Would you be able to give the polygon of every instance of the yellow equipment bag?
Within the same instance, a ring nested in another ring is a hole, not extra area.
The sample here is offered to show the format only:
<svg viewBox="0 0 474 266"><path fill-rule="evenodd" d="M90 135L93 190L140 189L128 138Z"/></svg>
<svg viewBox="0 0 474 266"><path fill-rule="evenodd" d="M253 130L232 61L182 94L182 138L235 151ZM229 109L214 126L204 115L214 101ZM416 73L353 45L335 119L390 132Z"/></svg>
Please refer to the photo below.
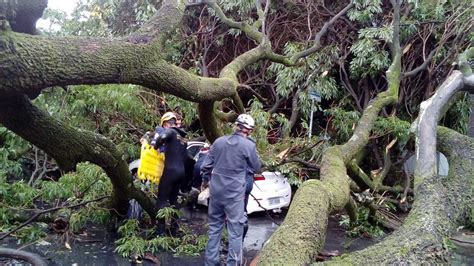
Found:
<svg viewBox="0 0 474 266"><path fill-rule="evenodd" d="M147 180L155 184L159 184L161 176L162 176L164 168L165 154L159 151L155 150L152 146L147 143L143 143L141 147L140 162L137 173L137 175L140 180L147 181Z"/></svg>

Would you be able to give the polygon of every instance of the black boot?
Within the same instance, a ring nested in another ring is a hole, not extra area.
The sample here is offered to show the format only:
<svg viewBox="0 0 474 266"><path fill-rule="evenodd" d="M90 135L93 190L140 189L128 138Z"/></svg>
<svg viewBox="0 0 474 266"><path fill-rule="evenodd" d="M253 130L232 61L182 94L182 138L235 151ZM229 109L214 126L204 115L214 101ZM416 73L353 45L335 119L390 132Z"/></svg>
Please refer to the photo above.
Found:
<svg viewBox="0 0 474 266"><path fill-rule="evenodd" d="M243 242L248 231L249 225L248 227L248 222L247 222L244 224L242 238L242 242Z"/></svg>
<svg viewBox="0 0 474 266"><path fill-rule="evenodd" d="M177 217L173 218L172 219L169 232L171 237L180 237L179 225L177 221Z"/></svg>
<svg viewBox="0 0 474 266"><path fill-rule="evenodd" d="M165 220L161 221L161 218L157 223L156 234L158 237L162 237L166 236L166 229Z"/></svg>

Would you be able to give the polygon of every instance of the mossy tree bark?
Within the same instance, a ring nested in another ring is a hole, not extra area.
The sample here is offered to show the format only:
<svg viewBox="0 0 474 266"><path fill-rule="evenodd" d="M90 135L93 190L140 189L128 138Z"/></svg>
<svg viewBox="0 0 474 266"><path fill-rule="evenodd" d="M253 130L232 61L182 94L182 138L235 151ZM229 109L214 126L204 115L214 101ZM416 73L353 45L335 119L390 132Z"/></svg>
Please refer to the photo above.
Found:
<svg viewBox="0 0 474 266"><path fill-rule="evenodd" d="M474 141L468 137L446 128L437 128L438 122L455 93L463 88L466 82L472 75L472 71L461 68L464 73L456 70L444 81L433 96L421 104L419 115L413 126L416 132L416 164L414 185L415 201L411 212L400 228L382 242L359 252L354 253L345 258L337 259L333 263L345 263L358 264L366 262L387 264L432 263L438 263L448 261L447 249L443 244L459 225L464 225L468 223L473 203L474 173ZM436 152L438 147L449 159L450 171L448 177L443 179L437 174ZM463 65L463 58L469 50L460 55L459 62Z"/></svg>
<svg viewBox="0 0 474 266"><path fill-rule="evenodd" d="M336 265L345 264L363 264L369 262L373 264L408 264L412 263L421 264L427 263L432 264L446 262L449 258L447 249L443 244L458 226L467 224L469 220L473 203L474 181L474 143L473 139L446 128L438 128L439 149L449 158L450 171L448 177L441 179L435 175L421 179L414 191L416 197L413 208L401 227L382 242L365 249L334 260L327 263Z"/></svg>
<svg viewBox="0 0 474 266"><path fill-rule="evenodd" d="M84 84L127 83L137 84L163 91L194 102L207 102L235 96L237 85L234 80L226 78L205 78L193 75L185 70L167 63L163 58L167 51L162 44L168 35L172 34L184 15L185 5L183 0L164 0L156 14L136 32L127 37L114 39L96 38L62 38L27 35L35 32L31 30L18 30L25 33L14 32L17 26L24 22L32 25L29 20L33 18L36 22L46 5L44 0L26 1L0 1L0 123L33 144L42 149L56 160L61 168L67 171L73 169L78 162L89 161L102 167L112 182L114 194L110 203L119 213L125 213L129 198L135 198L151 216L155 217L155 206L140 190L133 188L127 165L113 143L102 136L91 132L75 129L51 117L31 104L28 98L34 98L45 88L54 86ZM26 12L37 15L31 17L17 16Z"/></svg>
<svg viewBox="0 0 474 266"><path fill-rule="evenodd" d="M466 62L472 52L472 48L461 55L459 62L464 75L455 71L441 86L441 91L436 93L433 98L424 103L416 123L418 140L417 151L419 166L415 175L415 202L412 210L402 227L382 242L364 250L343 256L327 263L332 264L363 264L369 262L375 264L414 263L438 263L447 260L447 249L443 245L447 237L460 225L468 223L472 212L474 180L474 143L472 139L446 128L438 128L439 149L449 157L450 171L448 178L441 180L435 173L436 166L432 163L436 150L436 129L436 125L444 106L456 91L464 86L470 88L473 78L472 71ZM323 155L321 173L321 183L314 181L305 182L296 195L287 217L281 227L277 230L263 250L259 259L262 264L306 264L312 260L323 245L326 225L319 216L326 215L332 211L341 209L342 204L336 204L337 200L347 201L349 189L346 167L366 143L375 118L384 105L396 103L400 81L400 47L398 37L399 10L400 0L391 0L394 10L394 33L392 46L393 62L387 73L388 83L388 90L380 94L365 110L352 138L345 145L332 147ZM318 196L313 195L328 195L329 204ZM304 210L296 210L304 205ZM429 105L436 106L431 110ZM431 163L424 164L425 160Z"/></svg>
<svg viewBox="0 0 474 266"><path fill-rule="evenodd" d="M102 167L110 179L112 184L114 193L111 198L111 207L117 210L118 214L127 212L129 198L136 198L148 213L155 213L154 204L140 190L134 189L130 176L126 162L122 159L122 155L111 141L101 135L89 131L79 130L71 127L53 118L32 104L26 96L22 95L21 96L3 97L0 101L0 123L53 157L61 168L66 171L73 170L78 162L88 161Z"/></svg>
<svg viewBox="0 0 474 266"><path fill-rule="evenodd" d="M399 40L399 23L400 3L392 1L394 8L394 34L392 42L392 63L387 72L388 89L373 99L365 109L352 137L343 145L333 146L324 152L321 162L321 181L313 180L305 181L297 191L284 222L274 233L262 250L258 262L263 265L290 265L294 264L303 265L313 261L319 251L323 247L326 233L328 214L334 211L343 209L349 203L350 195L350 183L346 167L356 155L362 151L368 142L370 133L381 109L386 106L396 102L400 85L401 67L401 54Z"/></svg>

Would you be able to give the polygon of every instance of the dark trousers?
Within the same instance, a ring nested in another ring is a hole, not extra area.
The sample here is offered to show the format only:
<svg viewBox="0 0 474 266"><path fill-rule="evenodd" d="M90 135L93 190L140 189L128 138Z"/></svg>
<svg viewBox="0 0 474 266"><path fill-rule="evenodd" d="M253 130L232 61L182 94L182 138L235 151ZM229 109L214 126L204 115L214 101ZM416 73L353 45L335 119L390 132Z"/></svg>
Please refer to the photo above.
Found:
<svg viewBox="0 0 474 266"><path fill-rule="evenodd" d="M184 171L179 171L165 170L163 175L160 181L158 189L157 202L157 207L160 211L163 208L172 206L176 208L178 195L181 183L184 178ZM157 219L157 234L164 234L166 225L165 223L165 219ZM172 219L171 231L175 231L177 228L176 219Z"/></svg>

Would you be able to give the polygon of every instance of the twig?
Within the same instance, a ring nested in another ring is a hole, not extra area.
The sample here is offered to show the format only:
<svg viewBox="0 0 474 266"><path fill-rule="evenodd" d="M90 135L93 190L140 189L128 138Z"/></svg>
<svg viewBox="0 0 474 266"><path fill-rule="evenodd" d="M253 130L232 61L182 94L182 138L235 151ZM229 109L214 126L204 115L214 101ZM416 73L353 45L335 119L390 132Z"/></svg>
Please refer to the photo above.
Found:
<svg viewBox="0 0 474 266"><path fill-rule="evenodd" d="M299 163L307 167L312 169L316 169L318 170L320 169L320 165L316 164L313 164L306 161L300 158L296 157L289 159L285 159L283 160L284 164L294 162Z"/></svg>
<svg viewBox="0 0 474 266"><path fill-rule="evenodd" d="M88 204L89 203L99 201L103 199L110 197L108 196L102 196L102 197L73 205L69 206L62 206L56 207L41 211L35 214L29 219L20 225L6 233L2 236L1 235L0 240L2 240L13 233L24 227L35 220L38 217L43 214L61 209L69 209L77 207Z"/></svg>
<svg viewBox="0 0 474 266"><path fill-rule="evenodd" d="M317 142L306 149L295 154L292 156L296 156L312 149L316 146L324 141L324 139L321 139L317 141Z"/></svg>
<svg viewBox="0 0 474 266"><path fill-rule="evenodd" d="M435 52L438 50L434 49L433 49L426 59L421 65L410 71L403 73L403 78L409 77L413 76L417 74L423 70L426 69L431 60L435 54Z"/></svg>
<svg viewBox="0 0 474 266"><path fill-rule="evenodd" d="M259 200L252 194L250 192L250 197L251 195L253 199L257 202L258 206L264 210L265 210L267 216L271 221L272 219L272 222L278 225L282 225L281 224L272 218L269 213L269 210L265 208L261 205Z"/></svg>

